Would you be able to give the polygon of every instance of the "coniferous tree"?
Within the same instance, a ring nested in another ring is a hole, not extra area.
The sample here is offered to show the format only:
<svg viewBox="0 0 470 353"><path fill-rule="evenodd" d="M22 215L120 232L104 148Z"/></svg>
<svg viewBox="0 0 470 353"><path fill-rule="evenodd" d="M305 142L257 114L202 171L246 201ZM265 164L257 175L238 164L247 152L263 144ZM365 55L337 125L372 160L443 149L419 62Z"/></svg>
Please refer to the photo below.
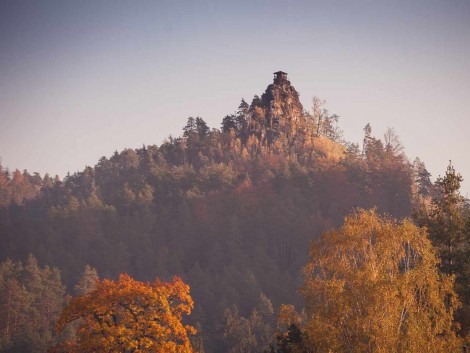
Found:
<svg viewBox="0 0 470 353"><path fill-rule="evenodd" d="M438 249L441 260L441 270L446 273L455 275L457 284L456 289L461 298L463 304L461 310L458 311L456 317L462 327L462 333L465 334L470 331L470 285L468 281L470 274L470 215L468 205L463 196L460 195L460 186L463 179L461 175L457 173L450 162L444 177L439 177L433 186L434 192L431 205L424 205L415 213L415 217L418 223L428 228L431 239Z"/></svg>
<svg viewBox="0 0 470 353"><path fill-rule="evenodd" d="M16 263L10 260L6 260L0 263L0 309L0 351L5 352L18 353L25 352L44 353L50 345L57 342L53 328L55 323L59 316L65 301L65 292L58 270L47 267L39 268L36 258L30 255L24 265L20 262Z"/></svg>
<svg viewBox="0 0 470 353"><path fill-rule="evenodd" d="M445 176L437 179L435 184L436 190L436 195L434 196L430 210L423 209L419 221L429 229L430 236L435 245L439 248L442 261L442 268L444 272L451 274L455 272L456 260L457 254L462 250L466 240L466 234L465 204L463 196L460 195L460 184L463 180L462 176L456 172L451 163L447 168Z"/></svg>
<svg viewBox="0 0 470 353"><path fill-rule="evenodd" d="M75 286L74 288L76 296L81 296L86 294L95 289L97 280L98 280L98 275L96 269L87 265L86 265L82 276L79 281Z"/></svg>
<svg viewBox="0 0 470 353"><path fill-rule="evenodd" d="M416 186L416 192L419 199L418 202L421 204L427 200L433 193L433 184L430 179L431 175L426 168L425 163L417 157L413 160L414 175Z"/></svg>

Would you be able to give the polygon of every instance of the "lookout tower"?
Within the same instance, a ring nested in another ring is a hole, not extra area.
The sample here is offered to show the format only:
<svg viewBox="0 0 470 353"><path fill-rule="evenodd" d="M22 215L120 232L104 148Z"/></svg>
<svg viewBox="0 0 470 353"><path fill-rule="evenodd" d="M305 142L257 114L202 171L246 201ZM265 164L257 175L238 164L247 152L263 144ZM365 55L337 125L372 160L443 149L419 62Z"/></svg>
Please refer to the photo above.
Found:
<svg viewBox="0 0 470 353"><path fill-rule="evenodd" d="M280 71L274 73L274 83L279 84L283 82L287 81L287 73Z"/></svg>

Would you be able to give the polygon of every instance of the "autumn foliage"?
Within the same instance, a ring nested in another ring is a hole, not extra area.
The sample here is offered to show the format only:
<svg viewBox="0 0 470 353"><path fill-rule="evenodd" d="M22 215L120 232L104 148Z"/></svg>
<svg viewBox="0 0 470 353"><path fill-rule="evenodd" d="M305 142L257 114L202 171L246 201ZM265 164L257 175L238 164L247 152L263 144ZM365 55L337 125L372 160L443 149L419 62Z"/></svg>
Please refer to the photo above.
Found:
<svg viewBox="0 0 470 353"><path fill-rule="evenodd" d="M63 331L68 324L78 319L82 319L75 342L66 342L54 348L56 352L128 352L141 353L145 352L164 353L193 353L188 335L195 334L195 328L182 324L182 316L190 314L193 307L193 301L189 294L189 286L176 276L172 282L166 283L157 279L152 283L147 283L136 281L126 274L122 274L117 281L107 280L97 281L96 289L83 296L72 299L62 313L56 325L59 332Z"/></svg>
<svg viewBox="0 0 470 353"><path fill-rule="evenodd" d="M42 353L65 337L72 338L58 349L93 352L93 346L110 351L172 351L162 344L173 344L176 352L188 349L187 336L192 330L181 325L181 312L156 310L166 297L172 309L179 301L189 311L192 306L187 290L179 283L178 297L168 298L169 284L127 284L133 280L121 278L118 282L99 282L100 288L91 293L96 275L90 268L77 286L77 281L86 265L93 265L99 273L116 279L121 272L146 281L157 276L167 279L178 273L191 285L191 293L197 305L191 318L200 333L193 346L206 353L263 351L262 344L276 327L274 309L282 303L291 303L280 311L282 331L276 350L283 353L295 342L306 348L304 330L305 318L296 314L294 309L303 307L302 297L298 295L299 275L308 258L308 245L326 230L339 226L354 207L371 208L399 219L411 216L413 209L430 204L419 224L426 225L443 261L441 269L456 276L456 289L464 306L456 315L464 333L470 330L470 288L468 284L470 251L470 208L464 200L445 197L445 180L432 183L424 163L417 159L411 165L393 129L388 129L383 139L373 134L369 123L364 129L364 140L359 144L345 141L339 128L338 117L325 109L323 100L314 97L311 112L304 111L297 93L287 80L276 80L261 97L255 96L250 104L243 100L235 112L223 118L220 129L209 127L201 117L189 117L180 137L170 137L160 144L122 150L64 178L8 170L0 165L0 262L0 313L0 351L7 353L25 352ZM358 292L352 284L346 293L363 295L361 301L379 307L389 284L396 294L396 282L376 282L369 287L378 290L367 293L364 279L377 277L354 278ZM13 264L25 259L33 253L39 264L56 266L57 270L45 270L43 280L32 265L29 270ZM64 334L55 336L53 327L65 302L65 292L86 296L72 300L58 324ZM342 324L357 328L362 315L347 312ZM381 274L379 256L389 256L375 247L370 248L375 270ZM136 318L124 305L137 307L151 301ZM419 279L424 284L414 268L410 273L397 273L397 278ZM330 320L325 318L325 323L323 339L328 339ZM384 243L389 249L404 251L398 243ZM364 320L374 319L370 306L364 313ZM393 331L384 330L383 340L392 339ZM330 237L339 246L342 235ZM171 325L164 314L176 319ZM405 314L407 325L414 318ZM459 201L462 206L454 207L452 200ZM338 321L340 311L332 319Z"/></svg>
<svg viewBox="0 0 470 353"><path fill-rule="evenodd" d="M306 301L309 320L306 327L308 345L316 352L438 352L442 353L459 351L458 340L453 330L453 312L459 306L453 287L453 277L440 273L438 269L439 261L424 229L417 228L409 219L399 222L390 218L379 216L374 210L366 211L361 210L345 219L345 224L339 229L325 233L320 241L313 245L310 253L311 259L306 268L306 279L303 291Z"/></svg>

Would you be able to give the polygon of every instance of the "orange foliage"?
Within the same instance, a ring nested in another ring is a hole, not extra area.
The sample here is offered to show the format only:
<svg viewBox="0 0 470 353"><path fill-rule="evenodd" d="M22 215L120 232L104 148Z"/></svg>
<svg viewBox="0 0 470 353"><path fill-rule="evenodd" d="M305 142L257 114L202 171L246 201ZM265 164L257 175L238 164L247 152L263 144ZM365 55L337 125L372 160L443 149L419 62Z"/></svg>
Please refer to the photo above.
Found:
<svg viewBox="0 0 470 353"><path fill-rule="evenodd" d="M57 330L62 332L68 323L78 319L83 319L77 333L77 342L67 342L54 348L53 352L128 352L141 353L145 352L164 353L193 353L188 336L197 332L194 328L181 323L183 314L189 315L193 307L193 301L189 294L189 286L176 276L172 282L166 283L156 280L152 283L144 283L135 280L125 274L121 274L118 281L104 280L97 282L96 289L85 295L74 298L63 311L57 325Z"/></svg>
<svg viewBox="0 0 470 353"><path fill-rule="evenodd" d="M279 309L278 322L278 327L283 329L284 331L287 330L290 325L293 325L300 326L302 319L301 315L296 311L294 306L289 304L282 304Z"/></svg>

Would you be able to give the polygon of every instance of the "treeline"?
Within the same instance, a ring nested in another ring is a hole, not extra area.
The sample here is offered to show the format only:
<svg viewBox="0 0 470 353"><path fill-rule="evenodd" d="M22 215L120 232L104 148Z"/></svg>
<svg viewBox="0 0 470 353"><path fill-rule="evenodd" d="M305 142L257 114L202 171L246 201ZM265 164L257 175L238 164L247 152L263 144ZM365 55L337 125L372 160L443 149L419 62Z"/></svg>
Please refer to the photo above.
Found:
<svg viewBox="0 0 470 353"><path fill-rule="evenodd" d="M84 295L94 288L98 276L96 270L87 265L75 285L67 291L63 283L59 269L47 266L41 267L34 256L30 255L25 262L17 262L7 259L0 263L0 351L5 353L14 352L25 352L40 353L45 352L53 345L75 337L76 324L69 327L59 335L55 329L55 325L62 311L69 300L70 295L77 296Z"/></svg>
<svg viewBox="0 0 470 353"><path fill-rule="evenodd" d="M379 213L387 213L397 218L409 216L420 203L429 203L434 187L422 162L409 163L393 130L388 130L383 140L373 136L369 124L365 129L363 146L343 141L337 123L338 117L330 114L317 102L312 112L306 112L294 119L269 119L267 103L256 96L250 106L243 100L237 112L223 119L221 129L210 129L202 118L189 118L181 137L168 139L161 144L117 152L109 158L102 157L97 164L62 180L0 169L0 259L25 260L32 253L40 264L60 268L64 285L70 291L80 278L85 264L96 268L102 278L116 278L121 273L126 273L139 280L168 279L179 274L191 287L191 294L196 304L191 320L199 330L206 352L224 352L245 334L226 329L230 323L251 332L266 329L264 325L275 321L275 310L282 302L303 305L298 290L301 280L301 269L307 261L307 250L311 241L324 231L340 225L351 209L376 207Z"/></svg>

